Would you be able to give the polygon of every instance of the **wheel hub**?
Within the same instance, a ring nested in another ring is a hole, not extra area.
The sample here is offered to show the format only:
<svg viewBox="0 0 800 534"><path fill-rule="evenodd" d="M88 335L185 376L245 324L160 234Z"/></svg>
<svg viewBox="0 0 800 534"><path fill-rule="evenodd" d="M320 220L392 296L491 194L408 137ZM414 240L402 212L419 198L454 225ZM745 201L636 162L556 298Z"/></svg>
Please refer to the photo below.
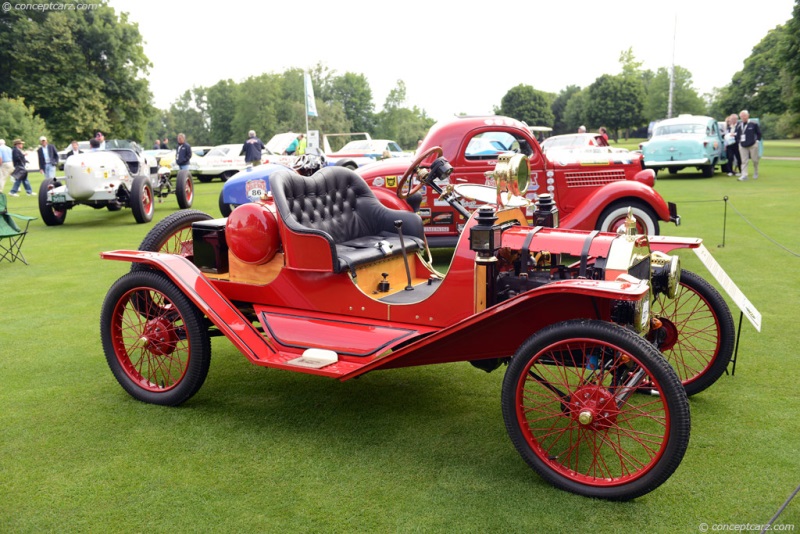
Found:
<svg viewBox="0 0 800 534"><path fill-rule="evenodd" d="M180 340L171 322L161 317L147 320L144 331L140 339L148 350L154 354L159 355L167 355L171 354L175 351L177 344Z"/></svg>
<svg viewBox="0 0 800 534"><path fill-rule="evenodd" d="M676 326L670 319L663 317L659 317L665 336L659 347L659 349L663 352L671 350L677 343L679 334Z"/></svg>
<svg viewBox="0 0 800 534"><path fill-rule="evenodd" d="M605 388L593 385L588 385L580 388L571 398L569 405L570 416L582 426L596 430L607 429L615 424L619 409L612 394Z"/></svg>

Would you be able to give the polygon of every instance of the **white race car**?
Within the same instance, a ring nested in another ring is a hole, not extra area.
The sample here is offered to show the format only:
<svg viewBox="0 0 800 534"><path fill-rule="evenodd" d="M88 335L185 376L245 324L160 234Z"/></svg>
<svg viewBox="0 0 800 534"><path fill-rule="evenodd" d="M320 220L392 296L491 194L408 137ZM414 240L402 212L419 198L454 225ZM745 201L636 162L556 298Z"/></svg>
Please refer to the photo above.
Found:
<svg viewBox="0 0 800 534"><path fill-rule="evenodd" d="M96 209L105 208L114 212L124 207L131 207L136 223L145 223L152 220L155 198L161 199L174 192L177 197L179 208L184 209L191 207L193 199L193 182L189 170L180 171L174 181L170 178L170 169L158 166L155 158L146 156L135 142L123 140L106 140L104 149L71 156L64 164L64 180L47 178L42 183L39 190L39 209L43 220L49 227L63 224L68 210L77 205L87 205Z"/></svg>

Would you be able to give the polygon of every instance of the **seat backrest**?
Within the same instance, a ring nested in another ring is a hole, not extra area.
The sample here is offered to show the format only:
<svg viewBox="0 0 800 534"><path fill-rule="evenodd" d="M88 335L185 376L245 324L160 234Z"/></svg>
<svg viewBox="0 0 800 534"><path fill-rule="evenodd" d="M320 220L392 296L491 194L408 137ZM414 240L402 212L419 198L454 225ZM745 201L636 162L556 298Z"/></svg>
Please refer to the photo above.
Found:
<svg viewBox="0 0 800 534"><path fill-rule="evenodd" d="M7 212L7 199L6 195L2 192L0 192L0 215L6 214Z"/></svg>
<svg viewBox="0 0 800 534"><path fill-rule="evenodd" d="M325 234L335 245L360 237L370 235L379 235L381 231L387 230L387 220L391 218L391 211L381 204L361 177L346 167L327 167L309 177L305 177L288 170L276 172L270 176L270 186L277 208L287 227L296 232Z"/></svg>

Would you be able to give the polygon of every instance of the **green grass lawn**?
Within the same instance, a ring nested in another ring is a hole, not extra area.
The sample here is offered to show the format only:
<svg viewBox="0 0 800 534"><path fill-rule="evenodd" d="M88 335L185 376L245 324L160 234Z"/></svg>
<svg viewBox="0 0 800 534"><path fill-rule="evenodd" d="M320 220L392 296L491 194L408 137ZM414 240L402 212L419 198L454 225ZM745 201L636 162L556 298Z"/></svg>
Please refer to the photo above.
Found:
<svg viewBox="0 0 800 534"><path fill-rule="evenodd" d="M662 233L699 237L764 317L761 334L744 321L735 376L724 376L708 390L691 398L692 436L687 454L675 474L657 490L630 503L599 502L553 489L525 465L507 437L499 406L503 368L488 375L464 363L374 372L348 383L254 366L224 338L214 338L211 371L200 392L180 408L164 408L136 402L119 387L105 363L99 336L99 309L108 288L130 265L98 258L102 250L136 248L152 224L136 225L129 209L113 213L81 206L70 211L63 227L47 227L35 220L23 249L30 265L0 263L0 529L4 532L78 531L88 532L698 532L699 525L764 524L800 482L800 442L797 423L800 406L800 333L793 326L800 304L800 162L763 160L759 181L740 182L720 174L706 180L693 172L659 176L656 190L679 207L683 225L662 224ZM197 184L195 207L216 215L220 183ZM38 216L36 198L10 198L10 212ZM793 501L777 522L800 526L800 501ZM681 254L684 267L709 276L691 252ZM157 206L155 221L178 209L174 197ZM792 252L771 243L759 230ZM42 178L32 173L34 189Z"/></svg>

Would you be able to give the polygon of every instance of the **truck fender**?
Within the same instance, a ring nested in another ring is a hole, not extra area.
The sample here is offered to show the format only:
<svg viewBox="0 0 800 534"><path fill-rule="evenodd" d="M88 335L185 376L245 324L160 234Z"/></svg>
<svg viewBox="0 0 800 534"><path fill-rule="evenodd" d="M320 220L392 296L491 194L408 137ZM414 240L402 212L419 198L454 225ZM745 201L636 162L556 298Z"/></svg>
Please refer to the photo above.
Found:
<svg viewBox="0 0 800 534"><path fill-rule="evenodd" d="M617 201L627 199L648 203L661 221L670 222L670 214L668 205L660 195L651 187L637 181L621 180L603 186L584 199L570 214L562 219L559 225L561 228L585 230L590 231L594 229L601 213L606 207Z"/></svg>

